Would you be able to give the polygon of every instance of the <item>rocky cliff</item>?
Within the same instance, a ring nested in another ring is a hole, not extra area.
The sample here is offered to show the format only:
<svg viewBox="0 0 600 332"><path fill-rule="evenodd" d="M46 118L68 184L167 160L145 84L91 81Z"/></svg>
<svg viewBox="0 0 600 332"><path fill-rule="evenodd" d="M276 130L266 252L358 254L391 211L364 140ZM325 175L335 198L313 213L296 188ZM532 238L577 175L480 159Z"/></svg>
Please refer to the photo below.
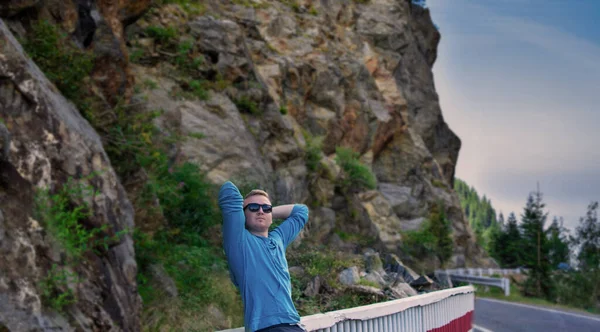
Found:
<svg viewBox="0 0 600 332"><path fill-rule="evenodd" d="M121 125L121 113L151 114L159 136L187 137L168 143L168 163L193 162L217 185L228 179L269 190L277 203L304 202L311 206L311 221L299 242L324 243L333 248L355 248L339 235L349 234L370 239L369 244L380 252L394 254L417 264L424 270L438 267L444 262L434 255L416 259L407 253L403 238L407 232L420 229L425 221L441 211L450 222L454 247L448 266L485 266L491 264L476 244L452 186L461 141L444 122L432 76L440 34L432 22L428 10L404 0L324 0L138 1L79 0L70 2L43 0L35 1L4 1L0 6L0 202L0 322L13 331L75 326L83 330L139 330L140 302L136 287L136 266L131 234L134 227L152 232L170 221L147 214L148 205L133 204L142 189L138 180L152 178L145 169L122 170L118 157L109 158L104 148L119 146L108 133ZM76 63L60 63L52 85L34 62L49 59L47 55L28 58L17 40L28 44L41 21L57 27L77 51L90 55L90 65L83 78L67 84L61 70ZM69 196L68 212L83 205L85 214L73 218L95 247L74 256L65 249L60 233L52 233L48 221L38 220L36 198L44 192L56 197L69 188L69 179L76 179L93 193ZM77 291L78 305L68 307L68 314L45 308L44 291L63 292ZM62 281L49 290L41 287L49 274ZM340 155L350 153L351 164L345 167Z"/></svg>

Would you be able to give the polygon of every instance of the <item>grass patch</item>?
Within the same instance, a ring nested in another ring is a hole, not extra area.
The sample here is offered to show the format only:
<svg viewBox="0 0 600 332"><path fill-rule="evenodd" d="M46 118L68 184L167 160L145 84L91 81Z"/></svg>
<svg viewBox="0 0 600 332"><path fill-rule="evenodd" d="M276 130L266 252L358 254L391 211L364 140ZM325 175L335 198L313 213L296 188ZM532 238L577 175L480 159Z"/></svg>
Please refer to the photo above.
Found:
<svg viewBox="0 0 600 332"><path fill-rule="evenodd" d="M246 97L242 97L240 98L235 100L234 102L240 112L244 113L248 113L252 115L257 115L261 113L258 106L256 102L253 101Z"/></svg>
<svg viewBox="0 0 600 332"><path fill-rule="evenodd" d="M177 35L176 29L172 27L165 28L160 26L148 26L145 30L146 35L151 38L153 38L156 42L161 43L167 43L174 39Z"/></svg>
<svg viewBox="0 0 600 332"><path fill-rule="evenodd" d="M193 71L198 69L205 61L204 57L196 52L193 41L191 40L182 40L177 46L176 51L176 55L172 61L175 66L184 73L190 73Z"/></svg>
<svg viewBox="0 0 600 332"><path fill-rule="evenodd" d="M106 250L111 243L118 240L126 231L120 231L113 237L106 236L107 225L97 228L90 228L82 223L94 214L86 201L92 200L96 193L93 187L83 184L70 178L57 193L52 193L47 189L41 189L36 194L36 208L35 215L45 226L54 239L63 247L71 260L78 261L88 252L93 250L98 253L100 249Z"/></svg>
<svg viewBox="0 0 600 332"><path fill-rule="evenodd" d="M519 287L511 281L510 288L510 295L505 297L503 289L495 287L488 287L487 290L485 286L477 285L473 285L476 291L476 297L497 299L511 302L527 304L549 308L568 311L574 311L589 314L589 313L596 314L600 314L600 310L594 309L586 310L573 306L554 303L545 299L523 296L520 291Z"/></svg>
<svg viewBox="0 0 600 332"><path fill-rule="evenodd" d="M176 4L180 6L187 13L191 15L195 15L200 16L205 14L207 10L205 5L202 2L202 0L155 0L156 5Z"/></svg>
<svg viewBox="0 0 600 332"><path fill-rule="evenodd" d="M66 253L63 266L53 265L45 277L38 284L42 300L45 305L59 312L63 312L64 308L77 302L77 298L73 289L80 279L76 273L71 272L82 260L86 254L93 252L99 255L108 250L110 246L119 243L122 235L126 234L127 230L118 231L110 237L107 224L97 228L85 225L85 221L92 216L93 212L87 202L92 200L96 193L93 187L74 180L70 178L58 191L52 193L48 188L36 191L34 216L44 225L51 237L56 240Z"/></svg>
<svg viewBox="0 0 600 332"><path fill-rule="evenodd" d="M143 315L144 324L146 329L174 328L179 327L185 330L210 330L243 325L243 310L241 300L237 291L229 279L226 261L221 249L209 245L205 239L196 234L170 231L162 231L151 237L141 233L136 234L135 248L139 268L138 279L139 291L146 309ZM162 294L160 289L156 289L148 268L153 264L161 264L175 283L179 294L177 298L169 298ZM216 306L227 317L229 324L221 325L215 324L214 320L209 317L199 318L209 306Z"/></svg>
<svg viewBox="0 0 600 332"><path fill-rule="evenodd" d="M206 137L204 133L200 132L196 132L188 134L188 136L194 138L198 139L202 139Z"/></svg>
<svg viewBox="0 0 600 332"><path fill-rule="evenodd" d="M153 90L158 88L158 84L154 81L150 79L146 79L143 81L143 85L146 89Z"/></svg>
<svg viewBox="0 0 600 332"><path fill-rule="evenodd" d="M368 167L360 162L358 153L349 148L337 147L336 150L336 155L335 159L337 163L342 169L344 173L344 176L342 180L342 185L347 188L366 189L376 189L377 181L375 176Z"/></svg>

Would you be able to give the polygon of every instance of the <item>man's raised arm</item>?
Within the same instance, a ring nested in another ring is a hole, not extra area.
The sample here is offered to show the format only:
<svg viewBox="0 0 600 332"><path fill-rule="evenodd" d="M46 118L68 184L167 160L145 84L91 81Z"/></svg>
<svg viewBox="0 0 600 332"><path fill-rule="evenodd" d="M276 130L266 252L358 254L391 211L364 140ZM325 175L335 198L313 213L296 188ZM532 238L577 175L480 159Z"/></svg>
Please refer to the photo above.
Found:
<svg viewBox="0 0 600 332"><path fill-rule="evenodd" d="M285 247L287 247L298 235L305 225L308 219L308 215L309 211L307 206L303 204L290 204L288 205L284 205L273 207L273 218L282 219L286 219L282 224L273 231L278 234L281 238Z"/></svg>
<svg viewBox="0 0 600 332"><path fill-rule="evenodd" d="M222 185L219 194L219 204L223 217L223 244L228 260L230 267L234 270L243 265L243 255L242 251L243 245L243 238L245 234L245 217L243 211L243 198L238 189L232 182L228 181Z"/></svg>

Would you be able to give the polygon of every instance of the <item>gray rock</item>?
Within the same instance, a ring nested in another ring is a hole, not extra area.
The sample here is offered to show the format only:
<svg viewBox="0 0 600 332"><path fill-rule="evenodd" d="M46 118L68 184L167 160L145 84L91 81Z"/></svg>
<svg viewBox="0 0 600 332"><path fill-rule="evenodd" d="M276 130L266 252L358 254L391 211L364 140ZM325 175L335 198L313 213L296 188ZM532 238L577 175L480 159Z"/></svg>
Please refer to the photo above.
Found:
<svg viewBox="0 0 600 332"><path fill-rule="evenodd" d="M8 159L9 155L10 147L10 133L6 127L4 123L2 123L2 119L0 117L0 161L3 160Z"/></svg>
<svg viewBox="0 0 600 332"><path fill-rule="evenodd" d="M373 296L379 299L383 299L387 298L387 297L384 292L380 289L375 287L370 286L358 285L349 285L346 289L355 293L371 296Z"/></svg>
<svg viewBox="0 0 600 332"><path fill-rule="evenodd" d="M303 267L297 266L291 266L293 267L289 267L288 272L293 276L299 278L305 275L305 271Z"/></svg>
<svg viewBox="0 0 600 332"><path fill-rule="evenodd" d="M383 276L377 271L372 271L368 273L367 273L365 277L364 278L365 280L378 284L379 286L383 286L386 285L386 282Z"/></svg>
<svg viewBox="0 0 600 332"><path fill-rule="evenodd" d="M387 254L385 261L385 267L386 271L390 272L394 272L405 281L409 283L413 282L413 281L418 279L420 276L415 272L411 269L403 264L401 260L394 254Z"/></svg>
<svg viewBox="0 0 600 332"><path fill-rule="evenodd" d="M170 297L174 298L178 297L178 290L174 280L170 277L162 264L154 264L150 266L150 271L153 278L153 281L157 283L159 289L164 290L166 294Z"/></svg>
<svg viewBox="0 0 600 332"><path fill-rule="evenodd" d="M365 253L364 257L365 261L365 268L367 272L376 272L379 274L384 273L383 264L380 258L379 253L375 252L371 253L372 252L367 252L369 253Z"/></svg>
<svg viewBox="0 0 600 332"><path fill-rule="evenodd" d="M68 307L60 314L42 307L37 285L53 262L51 258L60 256L64 249L51 243L40 235L41 221L33 219L33 188L55 188L62 185L68 178L83 178L82 184L93 186L97 194L92 197L82 197L78 203L86 202L93 209L91 218L87 218L85 227L95 228L105 226L111 233L133 228L133 209L103 148L100 137L72 104L64 98L24 52L2 20L0 20L0 75L3 79L0 88L0 118L11 125L11 156L0 163L0 175L4 194L0 206L4 216L3 226L4 234L0 248L0 284L12 285L0 293L0 320L10 331L35 330L74 330L78 320L84 330L88 324L99 330L124 330L131 331L139 329L141 305L135 278L137 270L131 233L124 234L119 243L98 254L90 252L89 256L94 263L84 262L72 268L81 278L77 305ZM94 173L93 180L85 179Z"/></svg>
<svg viewBox="0 0 600 332"><path fill-rule="evenodd" d="M331 232L335 226L336 216L335 211L329 208L323 207L321 208L311 209L311 222L307 225L309 228L309 232L311 239L315 241L320 242L328 236Z"/></svg>
<svg viewBox="0 0 600 332"><path fill-rule="evenodd" d="M433 281L428 277L426 275L422 275L418 278L410 282L410 286L421 289L426 288L427 288L433 285Z"/></svg>
<svg viewBox="0 0 600 332"><path fill-rule="evenodd" d="M353 285L359 282L360 279L358 267L354 266L355 267L348 268L344 270L340 273L339 278L340 282L344 285Z"/></svg>
<svg viewBox="0 0 600 332"><path fill-rule="evenodd" d="M309 297L313 297L320 293L319 292L319 291L321 287L321 279L319 276L315 276L308 284L303 293L305 295Z"/></svg>
<svg viewBox="0 0 600 332"><path fill-rule="evenodd" d="M397 283L390 287L389 289L393 298L398 299L413 296L418 294L409 284L405 283Z"/></svg>

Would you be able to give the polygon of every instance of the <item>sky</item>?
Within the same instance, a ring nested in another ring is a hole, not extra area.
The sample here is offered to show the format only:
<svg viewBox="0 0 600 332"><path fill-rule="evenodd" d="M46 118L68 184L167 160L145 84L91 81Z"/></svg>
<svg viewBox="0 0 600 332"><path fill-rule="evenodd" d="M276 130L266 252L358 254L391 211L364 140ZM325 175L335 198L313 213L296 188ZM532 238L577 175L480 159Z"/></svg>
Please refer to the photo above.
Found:
<svg viewBox="0 0 600 332"><path fill-rule="evenodd" d="M455 175L475 188L479 194L490 198L497 213L502 212L505 216L514 211L519 221L528 195L539 186L544 198L549 224L554 216L564 217L564 226L573 230L586 213L589 202L600 200L600 1L594 0L427 0L433 21L440 30L441 36L437 59L433 69L435 84L445 121L462 141Z"/></svg>

